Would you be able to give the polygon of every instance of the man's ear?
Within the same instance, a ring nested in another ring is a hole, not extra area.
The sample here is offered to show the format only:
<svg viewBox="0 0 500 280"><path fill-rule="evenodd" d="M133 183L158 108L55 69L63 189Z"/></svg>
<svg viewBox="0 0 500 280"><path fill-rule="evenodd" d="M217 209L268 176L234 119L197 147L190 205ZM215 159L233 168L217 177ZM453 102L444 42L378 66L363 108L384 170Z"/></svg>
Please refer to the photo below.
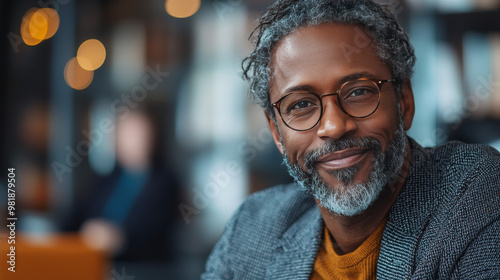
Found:
<svg viewBox="0 0 500 280"><path fill-rule="evenodd" d="M403 82L402 87L400 99L399 101L401 106L403 120L405 125L405 129L406 131L410 129L411 127L414 116L415 110L414 98L410 79L408 79Z"/></svg>
<svg viewBox="0 0 500 280"><path fill-rule="evenodd" d="M269 127L273 136L274 141L277 147L283 156L284 153L283 146L280 140L280 136L279 131L272 117L269 113L265 113L265 116Z"/></svg>

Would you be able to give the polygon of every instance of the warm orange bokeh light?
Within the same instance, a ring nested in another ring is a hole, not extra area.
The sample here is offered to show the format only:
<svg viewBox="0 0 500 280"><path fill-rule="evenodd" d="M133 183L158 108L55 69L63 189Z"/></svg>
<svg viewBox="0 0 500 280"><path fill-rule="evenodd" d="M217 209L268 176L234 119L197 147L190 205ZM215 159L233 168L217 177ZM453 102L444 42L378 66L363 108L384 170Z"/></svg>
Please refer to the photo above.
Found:
<svg viewBox="0 0 500 280"><path fill-rule="evenodd" d="M57 11L51 8L44 8L37 10L33 16L32 21L36 21L36 17L41 17L45 19L47 23L46 26L46 33L43 39L48 39L52 37L57 31L60 23L60 19L58 14ZM40 21L43 22L43 20ZM33 34L32 35L35 37Z"/></svg>
<svg viewBox="0 0 500 280"><path fill-rule="evenodd" d="M23 40L26 44L31 46L36 45L42 41L46 39L51 38L57 31L60 23L60 19L57 11L51 8L44 8L40 9L36 8L31 8L25 15L22 20L21 27L21 35Z"/></svg>
<svg viewBox="0 0 500 280"><path fill-rule="evenodd" d="M199 9L201 4L201 0L166 0L165 4L165 8L168 14L174 17L179 18L185 18L191 16L196 13Z"/></svg>
<svg viewBox="0 0 500 280"><path fill-rule="evenodd" d="M33 13L29 22L29 32L33 38L43 40L47 34L48 26L48 20L44 13L39 10L38 10Z"/></svg>
<svg viewBox="0 0 500 280"><path fill-rule="evenodd" d="M67 84L74 89L81 90L87 88L91 84L94 75L93 71L88 71L82 68L75 57L68 61L64 70L64 77Z"/></svg>
<svg viewBox="0 0 500 280"><path fill-rule="evenodd" d="M106 51L104 46L99 40L93 39L89 39L81 44L77 52L77 59L79 64L82 68L86 70L91 71L98 69L104 62L106 57Z"/></svg>
<svg viewBox="0 0 500 280"><path fill-rule="evenodd" d="M29 10L28 10L24 16L22 20L21 27L21 36L26 44L32 46L39 44L43 39L44 38L35 38L33 37L31 32L32 26L31 20L33 16L38 10L37 8L33 8ZM37 26L33 24L33 29L34 31L36 27ZM44 33L42 37L46 35Z"/></svg>

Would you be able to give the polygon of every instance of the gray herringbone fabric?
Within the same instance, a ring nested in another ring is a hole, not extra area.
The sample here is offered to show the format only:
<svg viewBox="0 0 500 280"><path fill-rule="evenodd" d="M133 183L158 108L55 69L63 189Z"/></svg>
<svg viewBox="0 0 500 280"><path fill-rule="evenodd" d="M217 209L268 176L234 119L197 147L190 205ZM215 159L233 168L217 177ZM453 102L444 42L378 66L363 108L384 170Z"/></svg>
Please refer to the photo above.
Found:
<svg viewBox="0 0 500 280"><path fill-rule="evenodd" d="M410 169L404 188L389 213L381 244L381 249L377 269L377 279L500 279L500 154L490 147L453 142L431 149L424 149L411 139L412 152ZM209 257L202 279L309 279L320 243L323 223L319 210L311 196L302 192L296 184L278 186L252 195L239 209L228 224L226 230Z"/></svg>

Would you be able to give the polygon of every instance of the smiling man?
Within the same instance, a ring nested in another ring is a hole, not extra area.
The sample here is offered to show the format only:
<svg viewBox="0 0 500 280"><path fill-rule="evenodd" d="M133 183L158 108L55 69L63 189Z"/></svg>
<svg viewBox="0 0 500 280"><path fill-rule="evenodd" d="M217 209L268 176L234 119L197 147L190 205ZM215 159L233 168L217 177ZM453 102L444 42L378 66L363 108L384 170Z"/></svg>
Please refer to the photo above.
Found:
<svg viewBox="0 0 500 280"><path fill-rule="evenodd" d="M407 36L390 12L369 0L301 0L276 2L261 19L257 31L256 49L244 62L244 75L251 83L251 91L255 99L263 108L278 148L283 155L284 163L297 183L278 186L251 196L234 215L210 256L203 279L500 279L500 155L490 147L451 142L432 149L424 149L405 134L411 126L415 108L410 80L415 59L414 52Z"/></svg>

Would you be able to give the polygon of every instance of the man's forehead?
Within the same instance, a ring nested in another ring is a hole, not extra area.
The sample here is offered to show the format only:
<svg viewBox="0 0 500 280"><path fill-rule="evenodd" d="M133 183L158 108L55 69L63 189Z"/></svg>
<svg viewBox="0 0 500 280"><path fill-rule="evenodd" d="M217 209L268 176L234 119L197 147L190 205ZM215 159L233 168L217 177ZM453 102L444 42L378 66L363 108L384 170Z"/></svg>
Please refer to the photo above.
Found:
<svg viewBox="0 0 500 280"><path fill-rule="evenodd" d="M271 68L273 72L273 83L278 82L280 89L286 83L295 83L301 81L292 81L309 74L324 74L321 70L325 70L336 76L340 75L348 69L350 74L356 72L364 72L364 66L368 64L381 64L380 59L376 55L372 48L372 40L360 27L353 25L335 24L329 23L311 27L303 27L293 32L285 37L278 43L273 51L273 56Z"/></svg>
<svg viewBox="0 0 500 280"><path fill-rule="evenodd" d="M308 54L313 54L327 49L335 54L339 54L349 61L351 59L350 54L359 52L371 48L372 44L372 39L360 26L332 23L325 23L320 25L300 28L287 35L278 42L273 50L272 57L273 62L285 62L291 59L298 59Z"/></svg>

